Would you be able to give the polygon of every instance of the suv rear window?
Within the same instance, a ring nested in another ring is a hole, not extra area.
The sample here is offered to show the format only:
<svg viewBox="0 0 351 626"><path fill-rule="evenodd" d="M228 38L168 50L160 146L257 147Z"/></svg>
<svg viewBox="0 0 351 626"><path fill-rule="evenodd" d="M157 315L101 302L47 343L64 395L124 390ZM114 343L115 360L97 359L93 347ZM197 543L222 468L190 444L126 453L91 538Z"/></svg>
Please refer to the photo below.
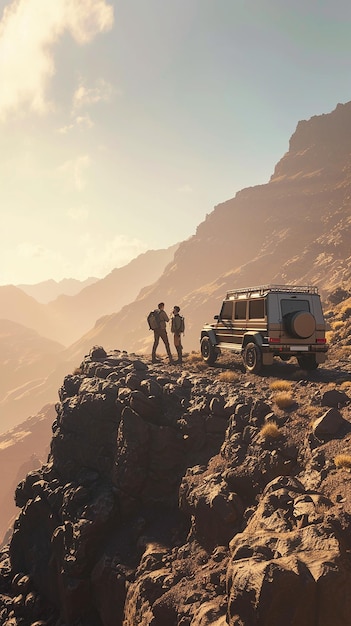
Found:
<svg viewBox="0 0 351 626"><path fill-rule="evenodd" d="M246 319L246 301L239 301L235 302L235 319L241 319L239 320Z"/></svg>
<svg viewBox="0 0 351 626"><path fill-rule="evenodd" d="M249 300L249 319L261 319L265 317L265 312L264 299L257 299L253 300Z"/></svg>
<svg viewBox="0 0 351 626"><path fill-rule="evenodd" d="M281 299L281 310L283 316L297 311L305 311L309 312L310 310L309 302L305 300L295 299Z"/></svg>

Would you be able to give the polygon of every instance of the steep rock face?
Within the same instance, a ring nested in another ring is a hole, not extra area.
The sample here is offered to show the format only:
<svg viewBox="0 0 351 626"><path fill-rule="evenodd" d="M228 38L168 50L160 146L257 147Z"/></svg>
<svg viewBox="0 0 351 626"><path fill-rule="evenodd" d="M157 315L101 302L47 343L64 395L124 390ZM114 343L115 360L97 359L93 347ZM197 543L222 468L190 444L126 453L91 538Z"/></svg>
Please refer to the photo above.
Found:
<svg viewBox="0 0 351 626"><path fill-rule="evenodd" d="M323 297L340 284L349 284L351 277L350 247L351 229L351 160L350 153L351 103L338 106L332 113L299 123L290 143L289 151L277 165L269 183L240 191L234 198L216 206L214 210L198 228L195 235L180 245L174 259L157 282L142 292L135 302L125 307L118 313L105 318L69 351L74 354L87 350L92 343L101 343L113 349L116 341L129 350L144 352L150 351L151 339L148 335L144 316L161 300L165 301L167 312L177 303L186 319L186 333L184 343L189 350L198 348L200 327L216 314L227 289L265 283L318 284Z"/></svg>
<svg viewBox="0 0 351 626"><path fill-rule="evenodd" d="M8 320L0 320L0 408L1 416L0 433L5 431L21 421L20 412L17 419L13 419L13 411L5 408L27 390L37 388L45 383L49 372L60 362L60 354L65 346L43 337L35 331ZM31 407L27 406L27 410L31 411Z"/></svg>
<svg viewBox="0 0 351 626"><path fill-rule="evenodd" d="M45 405L37 415L30 417L18 426L0 435L0 466L3 471L0 486L0 545L4 535L9 528L11 519L13 520L18 512L14 500L14 494L17 484L24 479L27 473L40 467L47 458L49 450L51 434L51 427L55 414L55 405Z"/></svg>
<svg viewBox="0 0 351 626"><path fill-rule="evenodd" d="M102 347L94 347L77 372L66 376L60 389L49 459L45 465L29 473L16 489L16 502L20 510L10 542L0 553L0 619L3 626L28 626L37 621L51 625L81 624L85 626L186 625L190 626L251 624L275 626L287 625L311 624L312 614L322 626L345 626L349 613L351 494L347 473L337 469L336 455L351 453L350 394L337 388L332 396L327 394L332 383L341 385L351 374L350 364L344 361L332 370L316 371L310 381L300 375L294 383L295 410L280 410L266 380L256 382L258 377L241 375L239 369L231 381L216 368L208 368L205 373L149 364L141 358L118 351L106 353ZM338 410L343 419L321 440L312 431L308 408L314 406L313 415L321 414L342 395ZM292 366L281 364L279 374L294 372ZM277 426L269 434L262 428L272 422Z"/></svg>

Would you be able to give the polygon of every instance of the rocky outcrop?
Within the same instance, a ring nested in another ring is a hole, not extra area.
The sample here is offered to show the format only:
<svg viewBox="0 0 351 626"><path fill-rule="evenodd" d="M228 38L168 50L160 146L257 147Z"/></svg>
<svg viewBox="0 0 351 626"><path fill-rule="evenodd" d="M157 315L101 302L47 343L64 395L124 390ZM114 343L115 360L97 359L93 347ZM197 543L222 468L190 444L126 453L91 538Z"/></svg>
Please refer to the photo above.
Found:
<svg viewBox="0 0 351 626"><path fill-rule="evenodd" d="M351 574L343 543L344 529L340 529L340 521L334 513L328 514L333 504L319 493L306 490L301 481L288 477L280 477L267 485L257 508L244 531L236 535L230 543L230 558L227 571L228 607L228 623L233 624L267 625L294 624L309 626L314 623L322 625L332 624L345 625L349 620L351 605L351 594L343 592L350 586Z"/></svg>
<svg viewBox="0 0 351 626"><path fill-rule="evenodd" d="M350 609L350 568L351 492L345 472L336 463L336 454L351 452L351 435L348 429L329 434L327 440L318 439L305 410L309 405L324 415L325 388L338 373L314 372L310 381L300 376L292 383L296 401L293 409L279 410L267 381L238 373L234 383L219 374L218 366L201 371L150 363L137 355L94 347L75 373L66 376L60 389L48 461L21 481L14 494L20 511L10 540L0 554L0 623L6 626L77 626L181 626L274 626L317 623L326 626L346 625ZM350 423L349 395L346 391L342 406L337 409L345 423ZM339 380L351 375L351 368L343 364ZM280 371L290 374L297 370L283 364ZM277 428L263 428L273 423Z"/></svg>
<svg viewBox="0 0 351 626"><path fill-rule="evenodd" d="M51 426L56 413L54 405L45 405L39 413L28 418L18 426L0 435L0 466L3 470L0 485L0 546L5 535L18 512L14 500L14 494L18 483L25 478L28 472L38 469L48 457L51 435Z"/></svg>

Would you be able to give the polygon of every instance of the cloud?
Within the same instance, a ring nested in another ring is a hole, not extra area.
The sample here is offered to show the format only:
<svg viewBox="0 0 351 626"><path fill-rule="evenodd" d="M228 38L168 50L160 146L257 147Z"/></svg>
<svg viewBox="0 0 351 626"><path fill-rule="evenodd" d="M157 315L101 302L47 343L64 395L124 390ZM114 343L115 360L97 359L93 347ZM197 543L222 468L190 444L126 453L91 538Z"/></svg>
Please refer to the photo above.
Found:
<svg viewBox="0 0 351 626"><path fill-rule="evenodd" d="M62 134L66 134L73 130L77 128L80 129L90 129L95 125L88 114L83 114L85 115L80 115L75 117L72 123L62 127L58 129L58 133Z"/></svg>
<svg viewBox="0 0 351 626"><path fill-rule="evenodd" d="M82 191L86 186L86 171L90 168L91 164L91 160L89 155L82 155L73 160L66 161L65 163L58 168L58 173L66 178L66 181L78 191Z"/></svg>
<svg viewBox="0 0 351 626"><path fill-rule="evenodd" d="M59 254L54 251L47 248L39 244L32 243L34 242L23 241L16 246L15 252L18 257L27 261L30 260L50 261L50 262L59 260L61 258Z"/></svg>
<svg viewBox="0 0 351 626"><path fill-rule="evenodd" d="M74 246L68 240L65 246L60 245L58 249L51 249L39 242L24 240L15 246L12 251L13 257L13 277L5 278L2 282L16 283L21 282L37 282L51 278L58 280L69 277L74 277L82 280L90 276L104 277L115 268L125 265L138 255L150 249L145 243L136 238L123 235L116 235L108 239L101 233L82 231L79 223L79 233L74 234ZM72 209L68 212L72 219L79 219L80 214L84 220L85 210L83 206L83 209ZM6 271L10 275L10 267ZM19 275L23 277L19 280Z"/></svg>
<svg viewBox="0 0 351 626"><path fill-rule="evenodd" d="M185 194L189 194L193 192L193 188L188 184L184 184L184 185L178 188L177 191L180 193Z"/></svg>
<svg viewBox="0 0 351 626"><path fill-rule="evenodd" d="M73 106L75 110L101 102L110 102L114 90L113 86L109 83L102 79L97 82L95 87L88 88L82 84L78 87L73 97Z"/></svg>
<svg viewBox="0 0 351 626"><path fill-rule="evenodd" d="M84 261L85 271L82 275L91 275L91 273L100 276L104 276L115 268L120 267L130 262L132 259L148 250L148 246L143 242L137 238L129 237L125 235L115 235L111 240L106 240L100 236L88 233L83 233L78 245L81 245L85 251L85 257Z"/></svg>
<svg viewBox="0 0 351 626"><path fill-rule="evenodd" d="M71 220L79 222L84 221L88 218L89 214L89 210L85 207L73 207L67 210L67 215Z"/></svg>
<svg viewBox="0 0 351 626"><path fill-rule="evenodd" d="M43 113L51 109L52 105L47 99L46 92L48 83L55 71L52 49L53 46L65 32L69 32L79 45L87 44L98 34L111 29L113 24L113 8L104 0L57 0L50 2L46 0L14 0L5 8L0 25L0 119L4 120L8 113L24 106L38 113Z"/></svg>

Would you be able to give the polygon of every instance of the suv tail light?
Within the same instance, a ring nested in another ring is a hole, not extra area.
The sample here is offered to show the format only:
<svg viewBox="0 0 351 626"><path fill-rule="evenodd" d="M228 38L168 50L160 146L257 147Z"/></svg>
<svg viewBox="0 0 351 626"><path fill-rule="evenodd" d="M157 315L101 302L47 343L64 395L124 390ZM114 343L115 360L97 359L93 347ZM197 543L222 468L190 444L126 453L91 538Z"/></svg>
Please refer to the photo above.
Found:
<svg viewBox="0 0 351 626"><path fill-rule="evenodd" d="M316 341L317 344L326 344L326 338L317 338Z"/></svg>
<svg viewBox="0 0 351 626"><path fill-rule="evenodd" d="M269 339L268 337L269 343L278 343L276 344L280 343L280 338L269 337Z"/></svg>

